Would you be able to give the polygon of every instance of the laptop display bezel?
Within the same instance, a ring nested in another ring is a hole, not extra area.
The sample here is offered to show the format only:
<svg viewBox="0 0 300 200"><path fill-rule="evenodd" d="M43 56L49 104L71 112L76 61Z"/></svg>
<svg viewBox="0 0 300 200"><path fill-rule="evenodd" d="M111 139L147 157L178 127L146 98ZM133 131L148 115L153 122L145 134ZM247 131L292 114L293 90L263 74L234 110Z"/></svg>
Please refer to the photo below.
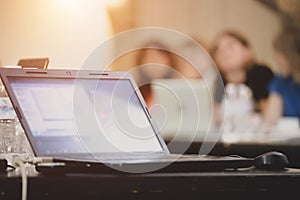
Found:
<svg viewBox="0 0 300 200"><path fill-rule="evenodd" d="M17 98L11 86L9 81L9 77L24 78L48 78L71 79L110 79L129 80L139 100L147 118L155 134L157 139L161 146L162 151L155 152L144 152L147 153L160 153L168 154L170 153L166 144L160 132L150 114L146 104L142 96L134 79L129 72L123 71L109 71L87 70L79 70L57 69L9 69L1 68L0 71L1 78L6 90L9 97L15 110L21 124L35 156L46 156L37 152L36 145L34 141L34 137L32 133L28 123L25 119L25 116L21 108ZM48 156L52 155L47 155Z"/></svg>

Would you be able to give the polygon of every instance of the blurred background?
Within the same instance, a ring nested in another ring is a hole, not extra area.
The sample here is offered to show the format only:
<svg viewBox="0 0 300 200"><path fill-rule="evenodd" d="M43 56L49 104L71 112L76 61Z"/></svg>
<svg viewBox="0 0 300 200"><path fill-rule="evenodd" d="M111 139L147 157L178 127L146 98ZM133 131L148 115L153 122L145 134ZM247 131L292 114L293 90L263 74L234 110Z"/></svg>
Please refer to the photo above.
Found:
<svg viewBox="0 0 300 200"><path fill-rule="evenodd" d="M89 53L105 40L114 34L134 28L149 27L160 27L173 29L197 38L208 46L220 31L228 29L238 30L250 40L258 60L271 67L275 67L272 51L272 40L280 28L280 16L283 11L291 13L296 9L294 5L298 1L289 0L285 1L267 0L165 0L88 0L25 0L1 0L0 5L0 66L15 65L21 57L50 57L49 68L79 68ZM129 55L119 59L112 65L118 69L129 69L134 59Z"/></svg>

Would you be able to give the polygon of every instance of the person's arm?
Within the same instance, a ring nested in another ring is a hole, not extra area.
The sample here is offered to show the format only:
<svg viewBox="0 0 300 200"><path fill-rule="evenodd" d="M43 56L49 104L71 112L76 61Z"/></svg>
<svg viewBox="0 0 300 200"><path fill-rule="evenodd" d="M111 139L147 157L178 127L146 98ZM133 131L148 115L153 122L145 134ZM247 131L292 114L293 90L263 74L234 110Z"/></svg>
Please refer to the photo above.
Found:
<svg viewBox="0 0 300 200"><path fill-rule="evenodd" d="M214 110L213 108L214 114L214 122L216 126L216 127L220 127L222 124L224 120L223 118L224 115L221 104L219 103L214 103Z"/></svg>
<svg viewBox="0 0 300 200"><path fill-rule="evenodd" d="M261 99L257 104L257 108L259 112L260 111L262 113L264 113L266 109L268 100L268 98L263 98L265 99Z"/></svg>
<svg viewBox="0 0 300 200"><path fill-rule="evenodd" d="M216 126L217 127L221 126L223 122L224 118L223 120L225 113L224 115L224 111L222 107L222 102L225 94L223 81L221 78L217 78L214 83L213 90L213 94L212 92L213 98L213 114L214 122Z"/></svg>
<svg viewBox="0 0 300 200"><path fill-rule="evenodd" d="M283 101L280 95L274 92L272 92L269 96L267 100L263 114L265 123L266 126L270 127L275 125L282 115L283 113Z"/></svg>

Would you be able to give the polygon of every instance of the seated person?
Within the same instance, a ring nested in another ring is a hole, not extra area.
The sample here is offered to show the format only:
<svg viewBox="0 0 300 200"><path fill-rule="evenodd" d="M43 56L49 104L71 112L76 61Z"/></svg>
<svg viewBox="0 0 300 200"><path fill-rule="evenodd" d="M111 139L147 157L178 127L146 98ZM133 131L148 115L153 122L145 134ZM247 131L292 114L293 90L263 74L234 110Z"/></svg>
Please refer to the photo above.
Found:
<svg viewBox="0 0 300 200"><path fill-rule="evenodd" d="M211 89L215 78L215 70L213 61L211 60L209 55L207 52L207 46L206 44L195 37L192 37L194 41L190 40L184 41L182 45L180 45L180 52L182 52L182 55L178 56L176 56L176 67L182 78L193 79L203 79L205 80L207 84L209 89Z"/></svg>
<svg viewBox="0 0 300 200"><path fill-rule="evenodd" d="M145 48L138 51L136 67L137 65L137 71L135 72L137 76L137 83L144 98L148 106L151 107L152 101L152 95L151 84L152 80L156 79L167 78L175 78L177 75L176 71L173 68L175 65L174 59L171 52L167 51L167 48L161 44L157 42L152 42L147 44Z"/></svg>
<svg viewBox="0 0 300 200"><path fill-rule="evenodd" d="M266 111L264 114L266 125L270 126L275 125L278 120L281 116L300 117L300 29L295 27L287 27L279 34L274 43L275 54L279 69L279 74L275 76L269 86L270 95L267 102Z"/></svg>
<svg viewBox="0 0 300 200"><path fill-rule="evenodd" d="M228 83L237 84L242 84L247 86L250 90L252 94L251 95L254 101L254 107L255 111L260 112L264 109L266 100L268 96L268 85L273 77L273 73L269 67L256 63L251 47L249 43L243 36L238 33L231 31L226 31L218 35L213 44L212 49L212 56L215 61L220 72L225 88ZM222 83L217 82L216 84L214 99L215 97L215 119L217 124L220 123L221 108L221 104L223 100L225 90L221 87Z"/></svg>

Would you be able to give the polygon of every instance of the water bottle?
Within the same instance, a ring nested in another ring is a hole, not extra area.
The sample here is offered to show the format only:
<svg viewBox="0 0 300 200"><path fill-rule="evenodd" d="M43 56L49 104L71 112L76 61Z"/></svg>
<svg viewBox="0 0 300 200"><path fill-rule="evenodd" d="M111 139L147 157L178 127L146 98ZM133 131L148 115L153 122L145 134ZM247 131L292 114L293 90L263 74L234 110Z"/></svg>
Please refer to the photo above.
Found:
<svg viewBox="0 0 300 200"><path fill-rule="evenodd" d="M225 120L228 122L227 127L228 131L233 132L240 131L240 132L246 129L247 127L247 122L251 116L254 110L253 96L251 90L244 84L236 84L230 83L226 85L225 90L225 96L223 101L224 101L223 105L225 110L226 116Z"/></svg>
<svg viewBox="0 0 300 200"><path fill-rule="evenodd" d="M10 100L3 85L1 83L0 88L0 154L32 154L32 152L28 141L20 124L14 109Z"/></svg>

